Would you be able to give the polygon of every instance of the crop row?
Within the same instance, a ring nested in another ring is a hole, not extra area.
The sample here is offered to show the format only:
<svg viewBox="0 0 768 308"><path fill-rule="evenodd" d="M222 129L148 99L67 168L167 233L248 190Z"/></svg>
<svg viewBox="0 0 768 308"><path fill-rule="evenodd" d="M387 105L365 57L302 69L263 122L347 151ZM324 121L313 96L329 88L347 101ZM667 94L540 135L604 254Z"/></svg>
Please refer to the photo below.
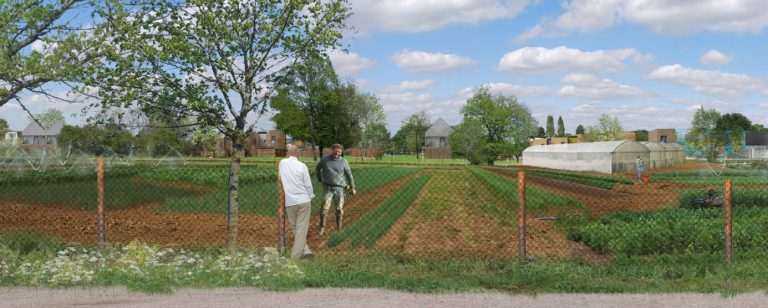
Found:
<svg viewBox="0 0 768 308"><path fill-rule="evenodd" d="M763 207L768 208L768 190L764 189L748 188L734 188L732 191L732 203L734 207ZM690 201L697 199L708 199L707 190L699 189L681 189L679 192L679 206L683 208L696 208L695 202L693 203ZM714 191L716 196L723 196L723 189L719 189Z"/></svg>
<svg viewBox="0 0 768 308"><path fill-rule="evenodd" d="M627 184L633 184L632 180L625 177L608 175L604 175L606 176L571 172L553 171L534 169L528 169L524 172L554 179L567 181L602 188L611 189L615 183Z"/></svg>
<svg viewBox="0 0 768 308"><path fill-rule="evenodd" d="M681 183L699 185L723 185L725 179L731 179L733 184L737 186L758 185L768 185L768 171L762 170L736 170L729 169L725 170L708 170L686 171L674 171L651 175L651 179L655 182L666 182Z"/></svg>
<svg viewBox="0 0 768 308"><path fill-rule="evenodd" d="M583 203L577 200L566 197L559 194L528 186L526 189L526 208L531 210L544 209L554 207L586 207ZM489 171L476 168L470 168L470 171L501 196L511 205L517 205L518 191L517 182L506 177ZM512 213L513 211L506 210L502 212Z"/></svg>
<svg viewBox="0 0 768 308"><path fill-rule="evenodd" d="M602 217L595 222L587 224L571 224L567 232L568 239L583 243L599 253L611 253L617 255L651 255L707 252L711 253L724 251L724 222L722 209L716 208L697 210L674 208L655 212L639 213L616 213ZM733 217L733 235L734 251L768 251L768 208L734 208Z"/></svg>
<svg viewBox="0 0 768 308"><path fill-rule="evenodd" d="M352 225L339 232L334 233L328 238L327 246L332 248L338 245L345 240L349 239L349 248L356 248L359 244L364 244L366 248L372 248L379 239L384 236L414 202L425 183L431 178L432 174L423 174L415 180L407 185L386 201L359 219Z"/></svg>
<svg viewBox="0 0 768 308"><path fill-rule="evenodd" d="M240 202L239 208L240 212L271 216L277 216L277 190L275 173L270 180L251 183L241 183L238 198ZM168 198L160 210L165 211L194 212L208 212L225 213L228 200L228 192L225 186L201 196L192 196ZM396 167L394 168L362 168L353 170L357 193L361 195L371 190L382 186L420 170L420 168ZM313 212L318 212L322 201L323 187L312 177L313 190L316 196L313 200Z"/></svg>

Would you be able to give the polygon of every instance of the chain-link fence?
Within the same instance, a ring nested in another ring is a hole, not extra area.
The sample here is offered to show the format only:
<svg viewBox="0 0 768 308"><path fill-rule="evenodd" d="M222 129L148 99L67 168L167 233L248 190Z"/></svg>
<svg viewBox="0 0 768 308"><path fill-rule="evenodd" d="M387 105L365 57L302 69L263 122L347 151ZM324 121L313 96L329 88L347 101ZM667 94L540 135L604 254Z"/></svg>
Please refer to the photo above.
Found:
<svg viewBox="0 0 768 308"><path fill-rule="evenodd" d="M308 242L316 254L398 253L419 257L577 260L597 264L608 264L622 258L679 256L690 254L708 254L720 262L759 259L768 249L768 170L758 162L746 162L730 166L693 162L670 168L652 170L649 178L638 184L631 173L611 175L523 167L488 167L417 164L388 164L384 161L351 162L357 194L346 198L342 229L337 229L332 207L324 234L317 233L323 199L323 186L314 178L315 161L309 159L304 162L309 166L316 196L313 200ZM105 159L103 234L107 243L127 243L133 240L168 246L225 246L228 238L228 212L234 208L229 187L230 167L225 160L154 160L125 162L118 159ZM0 181L0 234L44 235L68 242L94 244L99 242L99 190L96 160L78 165L50 165L38 169L33 163L5 163ZM280 243L277 161L246 161L240 167L237 195L237 245L244 247L278 247L293 242L290 227L285 227L286 242Z"/></svg>

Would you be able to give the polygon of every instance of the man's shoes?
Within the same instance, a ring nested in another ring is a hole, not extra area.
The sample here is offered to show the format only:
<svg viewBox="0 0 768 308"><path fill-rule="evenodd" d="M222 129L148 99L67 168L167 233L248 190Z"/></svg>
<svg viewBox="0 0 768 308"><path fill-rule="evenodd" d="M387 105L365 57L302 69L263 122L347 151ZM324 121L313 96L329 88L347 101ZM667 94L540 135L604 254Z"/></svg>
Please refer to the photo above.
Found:
<svg viewBox="0 0 768 308"><path fill-rule="evenodd" d="M314 254L310 253L308 254L304 254L301 258L301 260L311 260L315 258Z"/></svg>

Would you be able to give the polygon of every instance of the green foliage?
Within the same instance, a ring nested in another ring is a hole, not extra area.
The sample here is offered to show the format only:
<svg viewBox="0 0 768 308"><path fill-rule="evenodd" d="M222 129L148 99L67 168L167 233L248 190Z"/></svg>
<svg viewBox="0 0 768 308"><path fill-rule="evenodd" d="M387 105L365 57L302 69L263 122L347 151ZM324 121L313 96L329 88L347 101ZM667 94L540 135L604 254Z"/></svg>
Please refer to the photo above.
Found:
<svg viewBox="0 0 768 308"><path fill-rule="evenodd" d="M127 155L131 153L131 149L133 142L133 137L130 132L122 130L115 126L109 126L106 128L100 128L94 125L87 125L82 127L65 125L60 133L58 137L58 143L63 146L71 146L71 149L82 151L91 155L109 155L114 154Z"/></svg>
<svg viewBox="0 0 768 308"><path fill-rule="evenodd" d="M342 242L348 239L350 249L355 248L362 243L367 248L372 248L380 238L384 236L412 204L427 181L431 178L432 174L423 174L400 190L386 201L359 219L352 225L347 227L339 232L334 232L329 238L327 242L327 246L332 248L338 245Z"/></svg>
<svg viewBox="0 0 768 308"><path fill-rule="evenodd" d="M8 122L4 119L0 118L0 140L2 140L5 138L5 134L9 131L9 127Z"/></svg>
<svg viewBox="0 0 768 308"><path fill-rule="evenodd" d="M586 134L587 139L591 141L608 141L621 140L625 139L623 126L617 117L611 117L606 114L601 114L597 125L587 127Z"/></svg>
<svg viewBox="0 0 768 308"><path fill-rule="evenodd" d="M649 141L649 132L646 130L637 130L636 133L636 141Z"/></svg>
<svg viewBox="0 0 768 308"><path fill-rule="evenodd" d="M59 109L55 108L49 108L44 111L40 113L34 115L34 119L35 119L40 123L43 128L48 128L52 127L55 123L60 122L65 122L65 118L63 114Z"/></svg>
<svg viewBox="0 0 768 308"><path fill-rule="evenodd" d="M107 58L109 65L101 68L86 85L98 87L102 100L99 104L106 107L136 104L148 114L161 120L194 117L206 128L216 128L238 144L250 128L246 127L248 116L264 112L274 87L283 84L285 71L273 69L279 63L289 63L304 54L317 54L338 46L346 18L350 15L348 4L345 0L323 1L317 0L293 2L253 1L216 1L182 2L158 0L144 1L140 7L123 8L114 1L105 1L97 10L109 18L106 40L114 46ZM144 35L155 32L159 35Z"/></svg>
<svg viewBox="0 0 768 308"><path fill-rule="evenodd" d="M422 110L411 115L404 120L401 127L397 133L396 137L400 138L401 142L411 151L415 152L418 159L421 151L425 145L425 134L431 125L431 121L426 111Z"/></svg>
<svg viewBox="0 0 768 308"><path fill-rule="evenodd" d="M357 89L353 84L341 84L328 57L323 55L309 55L302 58L300 62L286 69L285 81L277 90L279 94L270 100L270 107L278 112L272 118L278 127L296 139L308 141L321 147L329 147L333 144L338 143L350 147L357 145L360 141L361 131L361 115L357 109L362 109L361 105L370 102Z"/></svg>
<svg viewBox="0 0 768 308"><path fill-rule="evenodd" d="M585 130L583 126L580 124L579 124L576 129L575 132L577 134L583 134L581 135L585 134Z"/></svg>
<svg viewBox="0 0 768 308"><path fill-rule="evenodd" d="M3 27L0 36L0 81L4 86L0 88L0 107L13 100L33 91L37 94L55 95L43 86L52 82L67 81L76 81L87 74L92 64L98 63L99 50L106 42L97 39L84 30L85 26L76 24L75 20L83 20L84 18L65 17L75 10L86 9L90 2L79 0L46 1L32 0L13 0L0 3L0 23ZM28 109L23 100L17 100L23 109ZM39 48L32 48L33 44L40 44ZM87 27L94 28L93 23Z"/></svg>
<svg viewBox="0 0 768 308"><path fill-rule="evenodd" d="M553 118L551 115L548 115L546 121L546 136L549 138L554 137L555 135L554 119Z"/></svg>
<svg viewBox="0 0 768 308"><path fill-rule="evenodd" d="M479 148L479 155L490 165L501 156L520 156L524 147L519 145L527 144L529 137L535 132L537 125L536 121L532 118L531 113L527 106L518 102L515 96L493 95L488 87L480 87L475 92L473 96L467 100L467 104L462 107L461 111L464 117L462 123L467 122L465 134L460 138L454 138L455 141L464 142L464 148L470 148L466 145L475 143L468 141L468 135L476 135L478 125L482 130L482 135L485 141Z"/></svg>
<svg viewBox="0 0 768 308"><path fill-rule="evenodd" d="M476 165L487 162L488 160L487 153L481 150L483 149L487 141L483 133L483 128L479 120L469 118L465 118L461 123L454 128L449 137L449 142L451 149L453 155L466 158L471 164Z"/></svg>
<svg viewBox="0 0 768 308"><path fill-rule="evenodd" d="M639 213L616 213L605 216L592 224L569 227L567 237L571 240L581 242L601 253L611 253L615 255L644 255L702 253L716 253L724 250L724 223L722 208L715 208L696 210L674 208L655 212ZM758 208L734 207L733 216L733 236L734 246L743 252L768 250L768 213L768 208Z"/></svg>
<svg viewBox="0 0 768 308"><path fill-rule="evenodd" d="M707 160L710 162L714 162L718 155L718 147L720 144L721 139L717 136L716 127L717 123L720 118L720 113L714 109L705 109L703 106L695 112L688 135L689 137L688 141L690 146L702 148L707 156Z"/></svg>
<svg viewBox="0 0 768 308"><path fill-rule="evenodd" d="M32 255L41 256L52 255L58 250L64 247L64 243L51 237L36 233L21 231L17 231L13 232L10 232L0 235L0 246L9 252L15 258L21 258ZM4 260L15 261L9 259Z"/></svg>
<svg viewBox="0 0 768 308"><path fill-rule="evenodd" d="M561 115L558 117L557 128L557 136L559 137L563 137L566 135L565 130L564 123Z"/></svg>
<svg viewBox="0 0 768 308"><path fill-rule="evenodd" d="M182 145L175 131L169 128L148 128L138 134L135 139L134 144L135 148L151 157L161 157L170 154L175 150L180 153L182 149Z"/></svg>
<svg viewBox="0 0 768 308"><path fill-rule="evenodd" d="M739 146L742 141L742 135L752 127L751 121L745 116L739 113L729 113L721 116L717 121L715 127L717 131L717 136L721 139L720 144L732 144L734 153L739 153Z"/></svg>

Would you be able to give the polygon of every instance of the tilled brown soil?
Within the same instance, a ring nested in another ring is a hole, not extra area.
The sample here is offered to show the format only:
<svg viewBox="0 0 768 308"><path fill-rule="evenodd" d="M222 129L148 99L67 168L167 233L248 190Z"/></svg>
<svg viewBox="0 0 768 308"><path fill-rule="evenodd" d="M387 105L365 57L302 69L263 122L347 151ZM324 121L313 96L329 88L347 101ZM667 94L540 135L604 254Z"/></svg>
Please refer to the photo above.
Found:
<svg viewBox="0 0 768 308"><path fill-rule="evenodd" d="M155 203L126 209L109 210L105 215L105 233L107 242L128 242L135 239L162 245L222 245L226 243L226 231L227 219L225 215L204 213L157 212L160 204ZM98 240L96 216L96 212L91 210L56 207L45 207L16 204L0 204L0 232L31 230L50 235L68 242L93 243ZM248 246L274 246L276 236L267 239L263 234L276 234L277 224L275 218L243 214L239 216L239 243Z"/></svg>

